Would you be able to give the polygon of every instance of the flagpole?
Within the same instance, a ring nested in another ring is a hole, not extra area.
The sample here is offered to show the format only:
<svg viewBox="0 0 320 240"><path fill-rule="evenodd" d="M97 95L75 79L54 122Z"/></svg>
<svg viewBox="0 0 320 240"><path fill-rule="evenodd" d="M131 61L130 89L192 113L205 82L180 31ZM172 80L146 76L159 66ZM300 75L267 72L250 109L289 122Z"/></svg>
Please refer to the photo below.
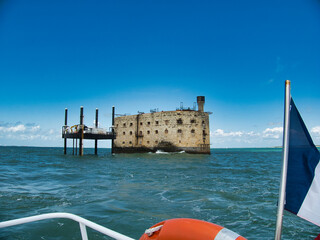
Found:
<svg viewBox="0 0 320 240"><path fill-rule="evenodd" d="M283 160L282 165L281 179L279 193L278 205L277 218L275 236L275 240L280 240L281 238L282 225L283 219L283 215L285 199L286 186L287 174L288 159L289 145L289 138L290 116L290 102L291 98L290 89L290 80L286 80L285 83L285 102L284 117L283 138L283 145L282 156Z"/></svg>

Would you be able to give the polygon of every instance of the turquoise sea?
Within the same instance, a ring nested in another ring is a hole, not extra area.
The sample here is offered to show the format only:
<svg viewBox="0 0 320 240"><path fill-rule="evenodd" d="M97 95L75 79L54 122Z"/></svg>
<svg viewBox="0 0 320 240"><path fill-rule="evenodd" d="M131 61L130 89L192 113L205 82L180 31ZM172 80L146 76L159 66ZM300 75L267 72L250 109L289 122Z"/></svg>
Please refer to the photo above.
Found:
<svg viewBox="0 0 320 240"><path fill-rule="evenodd" d="M67 212L75 214L131 237L138 239L146 228L166 219L175 218L195 218L215 223L228 228L249 239L273 239L275 227L281 165L281 149L212 149L212 155L194 155L183 153L172 153L120 154L112 155L109 149L99 149L99 156L93 155L94 149L86 149L82 157L70 155L63 155L63 148L7 147L0 147L0 221L52 212ZM0 229L0 239L81 239L79 225L70 220L55 219ZM282 239L314 239L320 232L320 228L285 211ZM108 239L99 233L88 229L89 239Z"/></svg>

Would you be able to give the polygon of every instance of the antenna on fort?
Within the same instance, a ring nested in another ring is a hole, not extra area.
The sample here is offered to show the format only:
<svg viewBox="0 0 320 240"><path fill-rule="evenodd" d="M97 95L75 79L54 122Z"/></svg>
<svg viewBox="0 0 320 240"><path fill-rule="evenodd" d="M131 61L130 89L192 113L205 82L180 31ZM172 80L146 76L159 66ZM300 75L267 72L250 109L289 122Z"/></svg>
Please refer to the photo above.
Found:
<svg viewBox="0 0 320 240"><path fill-rule="evenodd" d="M196 108L196 102L194 102L193 105L193 109L195 112Z"/></svg>

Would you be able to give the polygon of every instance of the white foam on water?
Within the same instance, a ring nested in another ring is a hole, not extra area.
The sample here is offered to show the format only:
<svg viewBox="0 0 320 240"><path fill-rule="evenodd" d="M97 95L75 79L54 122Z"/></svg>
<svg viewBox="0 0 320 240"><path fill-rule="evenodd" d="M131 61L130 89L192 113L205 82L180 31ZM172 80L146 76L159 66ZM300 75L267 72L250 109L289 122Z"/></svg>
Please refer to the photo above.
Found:
<svg viewBox="0 0 320 240"><path fill-rule="evenodd" d="M168 152L164 152L163 150L158 150L154 153L159 154L170 154Z"/></svg>

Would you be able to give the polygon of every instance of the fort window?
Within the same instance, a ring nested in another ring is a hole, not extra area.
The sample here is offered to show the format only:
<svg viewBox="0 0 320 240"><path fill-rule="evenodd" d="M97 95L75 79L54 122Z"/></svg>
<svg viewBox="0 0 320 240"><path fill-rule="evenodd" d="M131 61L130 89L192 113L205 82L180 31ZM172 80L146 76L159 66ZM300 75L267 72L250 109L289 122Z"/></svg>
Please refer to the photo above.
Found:
<svg viewBox="0 0 320 240"><path fill-rule="evenodd" d="M132 131L130 131L130 135L132 135Z"/></svg>
<svg viewBox="0 0 320 240"><path fill-rule="evenodd" d="M148 129L147 134L150 134L150 131Z"/></svg>
<svg viewBox="0 0 320 240"><path fill-rule="evenodd" d="M181 118L180 118L177 120L177 124L181 125L183 122Z"/></svg>
<svg viewBox="0 0 320 240"><path fill-rule="evenodd" d="M158 134L158 130L155 130L155 134Z"/></svg>
<svg viewBox="0 0 320 240"><path fill-rule="evenodd" d="M132 141L129 141L129 144L132 144Z"/></svg>
<svg viewBox="0 0 320 240"><path fill-rule="evenodd" d="M149 125L150 125L150 122L146 123Z"/></svg>
<svg viewBox="0 0 320 240"><path fill-rule="evenodd" d="M168 129L165 129L165 134L168 134Z"/></svg>
<svg viewBox="0 0 320 240"><path fill-rule="evenodd" d="M142 135L142 131L139 131L139 135Z"/></svg>
<svg viewBox="0 0 320 240"><path fill-rule="evenodd" d="M118 127L118 124L116 124L116 127Z"/></svg>
<svg viewBox="0 0 320 240"><path fill-rule="evenodd" d="M151 141L147 141L147 144L151 143L149 142Z"/></svg>
<svg viewBox="0 0 320 240"><path fill-rule="evenodd" d="M159 123L159 121L155 121L155 124L158 125Z"/></svg>
<svg viewBox="0 0 320 240"><path fill-rule="evenodd" d="M158 141L155 141L155 144L158 144Z"/></svg>
<svg viewBox="0 0 320 240"><path fill-rule="evenodd" d="M178 133L182 133L182 130L180 129L177 130Z"/></svg>
<svg viewBox="0 0 320 240"><path fill-rule="evenodd" d="M131 121L130 126L133 126L133 123Z"/></svg>
<svg viewBox="0 0 320 240"><path fill-rule="evenodd" d="M123 127L126 127L126 123L123 123Z"/></svg>
<svg viewBox="0 0 320 240"><path fill-rule="evenodd" d="M203 130L203 134L205 137L206 133L205 130Z"/></svg>
<svg viewBox="0 0 320 240"><path fill-rule="evenodd" d="M202 124L205 124L205 121L203 119Z"/></svg>
<svg viewBox="0 0 320 240"><path fill-rule="evenodd" d="M168 125L169 124L169 120L165 120L165 124Z"/></svg>
<svg viewBox="0 0 320 240"><path fill-rule="evenodd" d="M195 133L195 130L193 129L192 128L191 133Z"/></svg>
<svg viewBox="0 0 320 240"><path fill-rule="evenodd" d="M125 132L123 132L123 135L125 135Z"/></svg>
<svg viewBox="0 0 320 240"><path fill-rule="evenodd" d="M143 124L141 121L140 123L141 127Z"/></svg>
<svg viewBox="0 0 320 240"><path fill-rule="evenodd" d="M124 140L122 143L123 144L125 144Z"/></svg>
<svg viewBox="0 0 320 240"><path fill-rule="evenodd" d="M190 123L196 123L196 120L195 119L191 119Z"/></svg>

